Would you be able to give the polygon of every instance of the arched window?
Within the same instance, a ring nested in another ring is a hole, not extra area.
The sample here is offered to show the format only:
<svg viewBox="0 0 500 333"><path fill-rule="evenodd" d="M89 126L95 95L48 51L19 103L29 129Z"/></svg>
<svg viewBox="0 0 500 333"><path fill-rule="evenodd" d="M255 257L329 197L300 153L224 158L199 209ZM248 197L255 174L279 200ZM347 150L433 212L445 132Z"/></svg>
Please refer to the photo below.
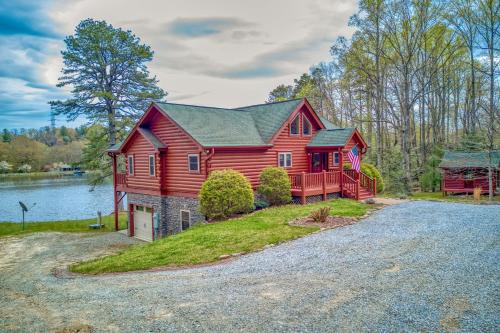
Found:
<svg viewBox="0 0 500 333"><path fill-rule="evenodd" d="M302 131L303 135L307 136L311 135L312 131L312 126L310 122L306 116L304 114L303 117L303 124Z"/></svg>
<svg viewBox="0 0 500 333"><path fill-rule="evenodd" d="M299 135L300 123L300 119L298 115L297 115L294 120L290 123L290 134L293 135Z"/></svg>

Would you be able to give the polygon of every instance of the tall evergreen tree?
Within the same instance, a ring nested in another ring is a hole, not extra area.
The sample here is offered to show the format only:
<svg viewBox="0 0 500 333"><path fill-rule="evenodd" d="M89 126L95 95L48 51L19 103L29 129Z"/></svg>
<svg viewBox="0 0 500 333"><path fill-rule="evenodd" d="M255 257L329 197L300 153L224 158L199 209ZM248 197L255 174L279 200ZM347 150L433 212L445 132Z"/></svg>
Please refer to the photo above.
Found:
<svg viewBox="0 0 500 333"><path fill-rule="evenodd" d="M162 100L167 93L157 86L158 81L155 76L151 76L145 64L153 59L153 52L149 46L141 43L140 39L131 32L116 28L106 22L89 19L83 21L76 27L75 34L65 38L66 49L62 51L64 67L57 87L72 86L72 97L63 101L58 100L49 102L55 115L64 114L70 121L83 116L92 124L105 124L105 132L107 145L94 145L96 156L106 155L105 149L114 144L125 135L126 130L136 121L151 101L156 100ZM111 173L109 159L107 164L102 165L101 176L94 179L91 183L97 183Z"/></svg>
<svg viewBox="0 0 500 333"><path fill-rule="evenodd" d="M153 57L153 52L149 46L141 43L140 39L131 32L116 28L104 21L96 21L92 19L88 19L81 22L75 29L75 34L65 38L66 49L62 51L64 66L58 85L59 87L72 86L72 97L64 101L51 101L50 104L55 114L64 114L70 121L83 116L92 123L106 124L109 145L115 144L122 131L130 122L130 118L136 119L139 115L152 100L160 100L167 96L165 92L157 86L158 80L150 75L146 65Z"/></svg>

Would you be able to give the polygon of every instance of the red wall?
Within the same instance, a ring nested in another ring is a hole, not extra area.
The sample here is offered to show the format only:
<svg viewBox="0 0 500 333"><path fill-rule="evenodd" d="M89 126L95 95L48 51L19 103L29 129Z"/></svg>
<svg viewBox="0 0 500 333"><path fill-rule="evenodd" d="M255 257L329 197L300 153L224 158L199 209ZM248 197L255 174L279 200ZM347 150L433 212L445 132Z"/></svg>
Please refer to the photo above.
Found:
<svg viewBox="0 0 500 333"><path fill-rule="evenodd" d="M449 191L455 190L459 191L462 190L466 190L470 191L477 187L481 187L483 191L489 191L489 185L487 173L488 173L487 169L477 169L473 177L472 187L466 189L464 185L465 177L465 171L456 173L445 170L444 175L444 190ZM496 183L496 176L497 175L493 174L493 186L495 189Z"/></svg>
<svg viewBox="0 0 500 333"><path fill-rule="evenodd" d="M202 153L200 157L200 173L193 173L188 171L188 154L196 154L201 152L200 148L190 136L161 114L158 114L151 119L151 131L163 142L167 145L166 159L165 164L165 178L167 194L180 194L184 192L197 194L201 186L205 179L205 162L206 155Z"/></svg>
<svg viewBox="0 0 500 333"><path fill-rule="evenodd" d="M300 135L289 135L289 125L286 126L276 139L272 148L267 150L255 151L217 151L210 162L211 170L226 169L233 169L241 172L248 178L254 187L258 185L258 181L261 171L268 166L278 166L278 152L292 152L292 167L286 169L290 173L296 173L304 171L308 172L308 160L306 150L306 145L316 133L319 128L314 123L311 117L307 116L313 127L312 136L302 136L302 115L307 107L304 106L300 111Z"/></svg>
<svg viewBox="0 0 500 333"><path fill-rule="evenodd" d="M171 195L185 195L196 196L206 178L206 166L207 152L203 151L192 138L163 115L153 109L151 114L144 122L143 126L150 124L150 129L167 147L164 163L164 170L161 170L160 155L156 152L156 177L149 176L148 163L148 155L154 153L153 146L141 135L137 132L133 138L126 154L134 154L135 162L135 174L127 177L127 186L132 193L134 188L152 192L160 192L160 177L164 183L162 187L167 190L162 192ZM285 126L275 139L274 146L270 149L255 150L255 148L232 150L216 149L214 155L209 161L210 170L233 169L242 172L251 182L254 187L258 186L258 181L261 171L268 166L278 166L278 152L292 152L292 167L287 169L288 173L309 172L309 161L306 150L306 146L319 129L305 105L298 113L300 120L300 135L289 135L289 123ZM188 171L188 154L200 154L200 173L192 173ZM312 135L302 136L303 113L307 116L312 125ZM349 149L357 142L353 141L348 144ZM328 160L331 164L332 155L330 152Z"/></svg>
<svg viewBox="0 0 500 333"><path fill-rule="evenodd" d="M159 168L159 156L155 152L153 147L140 133L136 133L132 139L130 147L128 148L126 161L127 171L127 186L139 189L151 191L158 190L160 185ZM155 176L153 177L149 175L149 155L155 154L155 159L156 165ZM128 155L134 155L134 175L128 175L129 166L128 163Z"/></svg>

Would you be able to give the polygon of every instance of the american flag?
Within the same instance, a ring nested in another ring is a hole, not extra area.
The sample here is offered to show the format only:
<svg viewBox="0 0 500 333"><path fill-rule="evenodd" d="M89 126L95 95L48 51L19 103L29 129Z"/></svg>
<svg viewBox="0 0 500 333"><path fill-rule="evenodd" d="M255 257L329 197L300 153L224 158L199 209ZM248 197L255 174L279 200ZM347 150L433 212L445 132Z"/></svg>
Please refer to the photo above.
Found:
<svg viewBox="0 0 500 333"><path fill-rule="evenodd" d="M348 157L351 164L352 164L352 168L358 172L360 172L360 162L359 151L356 145L348 152Z"/></svg>

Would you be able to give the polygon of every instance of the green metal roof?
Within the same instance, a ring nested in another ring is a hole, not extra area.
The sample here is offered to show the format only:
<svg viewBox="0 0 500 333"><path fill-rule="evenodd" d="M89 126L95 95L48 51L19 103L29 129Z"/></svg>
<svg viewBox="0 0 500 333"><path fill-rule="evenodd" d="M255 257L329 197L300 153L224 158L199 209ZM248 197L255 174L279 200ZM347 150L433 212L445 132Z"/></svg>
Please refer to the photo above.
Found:
<svg viewBox="0 0 500 333"><path fill-rule="evenodd" d="M344 146L347 142L347 141L351 136L355 128L338 128L336 129L327 129L318 131L315 137L311 140L307 146L310 147L339 146Z"/></svg>
<svg viewBox="0 0 500 333"><path fill-rule="evenodd" d="M113 145L109 148L108 149L107 151L110 152L118 152L120 149L123 143L123 141L120 141Z"/></svg>
<svg viewBox="0 0 500 333"><path fill-rule="evenodd" d="M248 106L233 109L188 105L172 103L155 103L160 111L172 119L200 144L205 147L238 146L270 146L270 140L302 102L303 98L285 101ZM318 115L326 130L320 130L308 146L339 146L344 145L354 129L340 129L325 118ZM163 143L144 127L139 127L138 130L156 147L165 147ZM119 143L110 148L109 151L118 151L123 143Z"/></svg>
<svg viewBox="0 0 500 333"><path fill-rule="evenodd" d="M488 152L463 152L445 151L444 155L440 164L440 168L469 168L478 167L487 168L489 165L489 156ZM492 165L494 168L498 168L500 164L500 151L492 151Z"/></svg>
<svg viewBox="0 0 500 333"><path fill-rule="evenodd" d="M321 121L324 125L327 130L339 129L340 127L337 126L332 123L326 118L324 116L318 115Z"/></svg>
<svg viewBox="0 0 500 333"><path fill-rule="evenodd" d="M303 99L295 99L281 102L269 103L256 105L237 108L237 110L247 111L252 117L256 127L264 142L269 142L273 136L282 126L289 117L297 108Z"/></svg>
<svg viewBox="0 0 500 333"><path fill-rule="evenodd" d="M164 144L164 143L160 141L160 139L155 136L149 129L143 127L139 127L138 130L146 139L147 140L152 144L155 149L160 149L168 147Z"/></svg>
<svg viewBox="0 0 500 333"><path fill-rule="evenodd" d="M196 106L168 103L156 103L160 108L161 112L165 113L194 138L197 142L206 147L227 146L261 146L267 144L260 135L253 118L251 112L238 112L232 109L228 109Z"/></svg>

